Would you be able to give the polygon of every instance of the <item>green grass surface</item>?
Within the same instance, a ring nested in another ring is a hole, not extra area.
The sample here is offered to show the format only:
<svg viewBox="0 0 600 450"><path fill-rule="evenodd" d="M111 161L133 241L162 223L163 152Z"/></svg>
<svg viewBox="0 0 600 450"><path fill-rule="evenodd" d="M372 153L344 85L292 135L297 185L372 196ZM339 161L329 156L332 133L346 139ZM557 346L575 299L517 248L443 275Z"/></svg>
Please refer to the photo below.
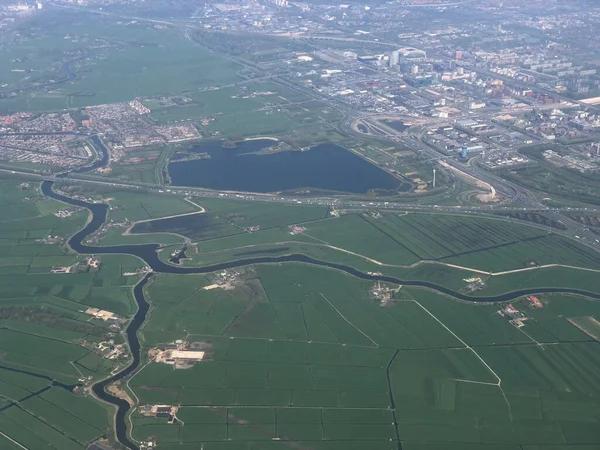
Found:
<svg viewBox="0 0 600 450"><path fill-rule="evenodd" d="M121 273L141 267L140 261L133 257L104 255L99 270L65 274L50 274L52 266L75 264L84 258L72 252L63 244L46 244L40 241L50 235L66 239L84 226L88 214L82 210L63 220L52 213L67 208L64 204L40 197L39 185L32 183L25 189L19 188L19 181L1 180L0 185L0 203L3 211L0 218L0 431L7 436L0 439L0 448L57 449L85 449L89 443L103 436L110 423L106 408L89 397L77 394L57 383L73 386L83 377L99 378L107 375L113 369L114 361L107 360L82 344L86 342L90 344L111 338L122 342L121 337L110 330L105 322L94 320L82 312L90 306L111 310L123 316L129 316L135 309L131 290L138 277L126 278Z"/></svg>
<svg viewBox="0 0 600 450"><path fill-rule="evenodd" d="M245 231L210 213L198 213L198 214L162 219L139 223L134 226L131 231L133 233L172 233L189 238L194 241L198 241L228 236L242 233Z"/></svg>
<svg viewBox="0 0 600 450"><path fill-rule="evenodd" d="M211 241L203 243L200 247L203 252L213 249L221 249L235 246L238 241L243 245L251 245L255 242L260 244L266 242L271 238L262 239L266 231L272 230L267 236L275 235L279 239L292 239L286 226L319 220L327 217L327 208L284 204L280 205L265 203L217 200L208 198L197 198L193 201L206 209L206 213L143 222L135 225L132 229L132 233L175 233L186 237L195 242L202 241ZM244 229L258 226L259 230L250 234Z"/></svg>
<svg viewBox="0 0 600 450"><path fill-rule="evenodd" d="M437 449L538 450L535 446L599 446L600 385L594 374L600 370L594 323L600 315L599 304L574 295L540 294L543 308L533 308L525 298L511 303L529 317L519 329L497 312L505 305L460 303L428 290L400 287L385 306L370 294L374 284L331 269L290 262L238 269L241 282L232 289L202 289L214 282L214 275L156 275L145 289L152 308L140 337L145 348L179 339L208 342L212 347L206 359L186 371L153 362L147 365L129 381L141 404L178 404L180 424L167 424L165 419L132 415L134 439L156 438L161 449L284 449L291 444L318 450L397 449L399 438L403 448L419 450ZM4 200L14 220L0 220L3 252L0 256L0 315L4 308L31 308L31 321L15 313L0 320L0 349L2 365L22 372L0 371L0 403L19 403L0 412L0 430L27 448L38 449L46 441L58 448L81 448L104 433L108 423L105 410L89 398L77 396L51 383L51 379L71 384L83 375L97 376L109 372L112 365L79 344L84 339L96 343L103 328L80 311L91 305L129 317L134 311L130 288L140 278L122 276L143 264L132 256L104 255L98 272L50 274L49 267L73 263L81 258L60 246L36 242L51 233L67 237L86 223L84 211L64 220L52 214L59 205L37 201L21 210L25 194L8 181L1 185ZM326 219L326 208L196 199L213 223L192 223L180 228L200 241L190 264L206 264L267 254L301 253L407 279L423 279L461 290L473 272L436 264L396 267L424 259L461 264L481 270L519 269L534 260L538 265L553 262L596 268L596 257L577 244L534 228L495 220L421 214L350 215ZM551 268L484 277L488 287L475 295L493 294L530 286L570 286L597 291L596 272ZM112 219L146 220L197 211L197 207L179 198L107 190L93 194L112 199ZM109 238L121 242L151 242L155 234L124 236L114 232ZM156 232L164 232L167 219L140 223ZM301 222L308 232L292 237L286 226ZM52 321L41 321L40 311L53 311ZM248 234L240 229L257 224L262 230ZM228 230L241 232L227 237ZM83 322L88 328L73 327Z"/></svg>
<svg viewBox="0 0 600 450"><path fill-rule="evenodd" d="M158 102L151 100L143 102L152 110L151 117L158 122L169 122L208 116L247 113L253 113L267 104L272 105L283 105L310 100L305 95L282 86L271 83L249 83L239 87L227 86L219 89L202 91L188 94L189 101L182 105L163 106Z"/></svg>
<svg viewBox="0 0 600 450"><path fill-rule="evenodd" d="M119 191L116 195L109 194L111 199L111 210L109 214L109 219L119 220L127 218L131 221L154 219L174 215L184 214L199 211L196 206L179 197L164 195L157 195L139 194L131 192Z"/></svg>
<svg viewBox="0 0 600 450"><path fill-rule="evenodd" d="M319 220L327 217L327 207L319 206L312 206L288 204L275 204L263 202L226 201L209 198L199 198L195 200L210 212L241 227L258 226L262 229L269 229Z"/></svg>
<svg viewBox="0 0 600 450"><path fill-rule="evenodd" d="M0 397L8 402L3 406L0 418L0 431L23 446L27 445L31 448L45 448L40 444L51 445L55 448L83 448L92 441L103 435L108 423L107 410L89 398L79 396L62 387L52 385L49 377L18 369L12 369L3 364L0 368ZM1 448L12 448L3 446Z"/></svg>
<svg viewBox="0 0 600 450"><path fill-rule="evenodd" d="M499 271L522 268L533 262L539 265L554 263L560 263L588 267L599 267L600 261L595 254L577 243L557 235L548 235L545 231L522 225L487 219L425 214L384 214L381 218L353 215L340 217L339 223L332 219L311 225L307 233L323 242L352 251L389 264L409 264L426 259L489 271Z"/></svg>
<svg viewBox="0 0 600 450"><path fill-rule="evenodd" d="M600 260L593 252L577 243L557 235L550 235L534 227L497 220L444 215L418 214L384 214L379 219L366 215L352 214L320 220L315 217L304 222L287 220L288 223L300 223L307 229L303 234L290 235L285 223L285 208L281 206L279 219L267 222L279 228L267 228L253 233L219 238L200 243L198 256L185 264L202 265L234 258L238 255L249 255L262 249L277 252L299 252L317 258L354 266L367 271L379 271L407 279L429 279L440 284L440 277L454 289L461 289L456 270L448 265L464 267L464 278L470 278L470 269L493 273L522 269L534 265L561 264L587 268L598 268ZM485 295L504 289L509 285L529 284L542 287L544 280L551 280L552 285L580 286L569 282L569 276L554 276L551 272L567 273L568 269L550 269L497 276L487 280L491 287L474 295ZM215 214L233 221L235 225L259 224L261 220L248 217L243 208L239 214L213 208ZM274 211L279 205L265 204L264 220L268 220L271 207ZM436 265L408 267L423 260L433 261ZM584 273L573 271L581 277L594 278L593 272ZM304 246L293 242L307 242Z"/></svg>
<svg viewBox="0 0 600 450"><path fill-rule="evenodd" d="M75 80L55 84L50 92L35 89L14 99L0 100L0 110L11 111L30 111L51 110L128 101L141 97L178 94L185 91L237 82L237 68L233 64L189 41L177 31L169 28L158 29L141 22L119 22L100 16L94 17L88 15L84 24L70 12L62 11L63 15L58 20L65 23L64 27L47 26L32 34L36 37L23 39L18 43L3 49L0 56L9 63L0 68L0 80L13 88L24 87L53 80L61 80L64 76L60 69L62 60L70 60L77 51L86 51L87 58L75 62L73 67L78 76ZM68 37L61 31L65 26L69 29Z"/></svg>
<svg viewBox="0 0 600 450"><path fill-rule="evenodd" d="M186 425L165 425L164 419L148 419L134 415L134 435L141 439L158 436L167 448L186 448L186 444L218 448L239 442L242 448L261 448L262 442L284 449L285 442L273 443L274 437L318 449L342 448L362 442L363 448L378 448L378 441L395 445L399 435L403 448L518 450L518 445L594 443L600 446L600 437L596 432L600 401L595 373L599 370L598 343L567 321L572 316L597 317L600 311L598 303L575 297L554 294L542 296L543 309L532 308L526 298L512 303L530 317L521 330L495 312L504 306L460 303L418 288L400 288L395 301L384 307L368 296L373 283L360 281L335 271L298 264L258 266L249 278L253 281L232 291L202 290L210 281L202 276L159 275L147 289L154 310L143 334L148 345L184 338L212 343L211 357L187 370L175 370L167 365L149 363L130 383L142 403L182 404L178 416Z"/></svg>

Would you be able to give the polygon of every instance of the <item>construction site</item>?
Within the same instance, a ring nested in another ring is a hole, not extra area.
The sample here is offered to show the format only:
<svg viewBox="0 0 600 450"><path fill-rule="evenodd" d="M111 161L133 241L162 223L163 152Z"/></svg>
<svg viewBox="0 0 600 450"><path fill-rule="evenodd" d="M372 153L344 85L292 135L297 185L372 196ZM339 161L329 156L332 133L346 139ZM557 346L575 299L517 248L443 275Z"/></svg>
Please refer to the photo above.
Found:
<svg viewBox="0 0 600 450"><path fill-rule="evenodd" d="M126 322L125 318L121 317L110 311L98 309L99 308L90 307L85 310L85 313L110 324L121 325Z"/></svg>
<svg viewBox="0 0 600 450"><path fill-rule="evenodd" d="M100 257L91 256L87 257L83 260L69 266L53 266L50 271L53 273L78 273L83 272L96 271L100 268L101 262Z"/></svg>
<svg viewBox="0 0 600 450"><path fill-rule="evenodd" d="M176 416L179 406L163 405L143 405L138 408L139 413L146 417L165 418L169 424L175 424L179 422Z"/></svg>
<svg viewBox="0 0 600 450"><path fill-rule="evenodd" d="M244 268L242 269L235 269L225 270L208 275L207 277L210 281L212 283L203 287L203 290L221 289L228 290L232 290L241 285L244 284L244 279L252 278L247 275L255 276L252 268Z"/></svg>
<svg viewBox="0 0 600 450"><path fill-rule="evenodd" d="M172 365L176 369L188 369L192 367L197 363L206 359L211 354L212 348L212 344L200 341L189 343L182 340L178 340L173 343L161 344L156 348L149 350L148 355L157 363Z"/></svg>

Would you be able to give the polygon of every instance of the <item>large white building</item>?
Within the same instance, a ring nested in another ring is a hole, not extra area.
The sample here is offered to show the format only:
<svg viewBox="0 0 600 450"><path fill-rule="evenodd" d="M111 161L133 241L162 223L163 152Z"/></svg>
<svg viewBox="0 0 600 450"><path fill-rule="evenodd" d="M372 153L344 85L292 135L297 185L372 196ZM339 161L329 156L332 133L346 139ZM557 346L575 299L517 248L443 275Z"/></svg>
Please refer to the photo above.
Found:
<svg viewBox="0 0 600 450"><path fill-rule="evenodd" d="M390 67L394 67L398 65L399 61L399 54L400 56L399 50L395 50L394 52L393 50L389 56L389 65Z"/></svg>
<svg viewBox="0 0 600 450"><path fill-rule="evenodd" d="M400 60L401 59L423 59L427 57L426 52L422 50L411 47L403 47L398 50Z"/></svg>

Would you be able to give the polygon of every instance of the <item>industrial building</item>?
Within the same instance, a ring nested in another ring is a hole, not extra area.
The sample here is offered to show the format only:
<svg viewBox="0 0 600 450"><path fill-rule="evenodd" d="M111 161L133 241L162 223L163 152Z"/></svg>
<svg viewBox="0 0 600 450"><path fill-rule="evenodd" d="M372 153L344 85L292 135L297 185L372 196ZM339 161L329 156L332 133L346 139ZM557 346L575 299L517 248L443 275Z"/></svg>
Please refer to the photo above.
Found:
<svg viewBox="0 0 600 450"><path fill-rule="evenodd" d="M422 50L411 47L403 47L398 50L399 58L400 60L404 60L408 59L412 60L419 59L425 59L427 56L426 52Z"/></svg>

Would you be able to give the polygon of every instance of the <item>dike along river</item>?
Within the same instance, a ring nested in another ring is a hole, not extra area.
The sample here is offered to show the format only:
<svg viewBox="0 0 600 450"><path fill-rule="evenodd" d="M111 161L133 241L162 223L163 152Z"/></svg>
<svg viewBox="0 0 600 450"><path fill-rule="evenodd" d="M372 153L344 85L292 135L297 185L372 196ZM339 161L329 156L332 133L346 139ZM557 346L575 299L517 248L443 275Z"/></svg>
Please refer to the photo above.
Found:
<svg viewBox="0 0 600 450"><path fill-rule="evenodd" d="M69 244L76 252L84 254L127 254L136 256L144 260L154 272L180 274L203 274L247 265L265 263L296 262L306 263L340 270L361 279L388 282L402 285L428 288L461 300L475 302L488 302L507 301L525 295L544 293L570 293L600 299L600 294L576 289L550 288L536 289L524 289L500 295L488 297L471 297L432 283L421 281L405 281L393 277L370 275L348 266L321 261L299 254L294 254L277 257L265 256L239 260L203 267L175 267L160 260L157 251L160 245L154 244L113 246L98 247L85 245L83 241L85 237L97 230L106 220L108 208L107 204L92 204L64 196L53 191L53 182L43 181L42 191L45 195L72 205L87 208L92 212L92 218L84 228L69 239ZM105 380L96 383L93 387L94 393L103 400L116 406L117 410L115 422L117 438L123 445L133 450L138 450L137 446L128 439L127 434L126 415L130 407L126 401L113 396L104 391L107 385L131 375L138 368L141 358L141 349L137 334L146 317L149 306L143 295L143 289L152 274L148 274L134 287L134 296L139 309L125 331L132 355L132 362L120 372Z"/></svg>

